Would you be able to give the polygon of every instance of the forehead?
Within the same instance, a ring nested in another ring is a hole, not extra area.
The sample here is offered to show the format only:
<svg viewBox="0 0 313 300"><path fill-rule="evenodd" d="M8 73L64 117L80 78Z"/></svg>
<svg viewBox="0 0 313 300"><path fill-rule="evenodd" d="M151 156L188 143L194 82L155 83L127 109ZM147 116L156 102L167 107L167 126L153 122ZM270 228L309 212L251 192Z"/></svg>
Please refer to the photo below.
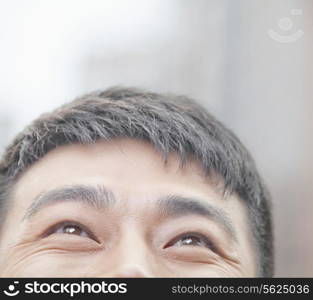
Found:
<svg viewBox="0 0 313 300"><path fill-rule="evenodd" d="M36 197L45 192L65 186L85 184L94 186L99 185L104 186L113 192L116 198L120 200L131 210L142 214L148 205L157 201L160 197L174 194L194 198L224 210L228 214L239 231L243 232L246 238L249 233L246 208L242 201L234 195L230 196L226 199L222 198L221 187L217 184L218 180L204 176L204 171L198 161L190 160L181 168L180 157L174 153L170 154L166 164L161 154L152 145L145 141L130 139L117 139L108 141L99 141L93 144L80 145L76 144L62 146L50 152L27 170L16 184L14 192L12 213L17 216L22 216Z"/></svg>
<svg viewBox="0 0 313 300"><path fill-rule="evenodd" d="M218 188L216 179L205 177L201 164L195 160L188 160L185 166L181 167L180 157L175 153L171 153L166 163L165 163L161 153L156 150L150 143L144 141L131 139L117 139L108 141L99 141L93 144L88 144L84 145L76 144L62 146L50 152L38 161L27 170L20 179L16 186L16 195L28 195L33 199L38 192L57 187L60 185L67 185L80 183L99 184L108 186L117 193L130 195L144 193L148 191L151 197L153 193L160 193L163 189L168 191L178 189L183 191L204 194L208 196L220 197L217 192Z"/></svg>

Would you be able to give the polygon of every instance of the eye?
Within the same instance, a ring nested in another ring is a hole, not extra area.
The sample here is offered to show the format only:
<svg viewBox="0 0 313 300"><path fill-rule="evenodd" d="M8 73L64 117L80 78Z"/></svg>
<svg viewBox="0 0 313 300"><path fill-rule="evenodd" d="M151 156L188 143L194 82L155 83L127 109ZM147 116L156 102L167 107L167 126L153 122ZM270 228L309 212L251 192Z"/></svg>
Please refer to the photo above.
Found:
<svg viewBox="0 0 313 300"><path fill-rule="evenodd" d="M208 248L214 251L216 249L215 248L212 242L205 236L201 234L195 233L186 233L181 235L180 235L169 242L164 248L173 247L183 247L187 246L192 247L192 246Z"/></svg>
<svg viewBox="0 0 313 300"><path fill-rule="evenodd" d="M98 240L96 239L94 234L85 226L77 222L71 221L65 221L58 223L49 228L47 232L43 236L48 236L54 234L63 234L80 236L80 237L93 239L94 240L98 242Z"/></svg>
<svg viewBox="0 0 313 300"><path fill-rule="evenodd" d="M67 225L63 225L54 232L57 233L62 233L66 234L77 235L85 237L88 237L88 235L80 226L76 225L73 225L69 224Z"/></svg>

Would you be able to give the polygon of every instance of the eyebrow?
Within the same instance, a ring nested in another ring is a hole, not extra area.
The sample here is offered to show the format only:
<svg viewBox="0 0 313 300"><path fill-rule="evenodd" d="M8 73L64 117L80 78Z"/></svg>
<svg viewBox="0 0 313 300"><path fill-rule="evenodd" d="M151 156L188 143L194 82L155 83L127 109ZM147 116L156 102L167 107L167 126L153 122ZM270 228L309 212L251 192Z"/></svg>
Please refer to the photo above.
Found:
<svg viewBox="0 0 313 300"><path fill-rule="evenodd" d="M105 209L112 206L116 203L116 199L112 191L111 191L102 185L70 185L57 188L41 193L34 199L32 203L27 209L22 219L22 221L28 220L45 207L58 203L69 201L80 202L96 209ZM192 197L188 197L177 195L168 195L157 200L157 206L161 213L170 217L178 217L190 215L197 215L205 217L213 221L221 227L230 237L233 241L237 241L237 235L233 224L225 211L208 203L203 200Z"/></svg>
<svg viewBox="0 0 313 300"><path fill-rule="evenodd" d="M40 210L45 207L51 205L61 202L73 201L82 203L92 207L96 209L103 209L108 207L113 206L116 201L113 193L102 185L93 186L87 185L70 185L57 188L53 189L46 192L40 193L33 201L26 211L25 215L23 216L22 221L29 219L33 216Z"/></svg>
<svg viewBox="0 0 313 300"><path fill-rule="evenodd" d="M204 201L193 197L188 197L175 195L171 195L165 197L158 200L158 204L159 208L163 211L163 213L171 217L178 217L190 215L199 215L207 218L213 221L223 229L229 236L234 242L237 242L237 235L234 224L230 219L227 213L222 209L216 207L208 203L204 203Z"/></svg>

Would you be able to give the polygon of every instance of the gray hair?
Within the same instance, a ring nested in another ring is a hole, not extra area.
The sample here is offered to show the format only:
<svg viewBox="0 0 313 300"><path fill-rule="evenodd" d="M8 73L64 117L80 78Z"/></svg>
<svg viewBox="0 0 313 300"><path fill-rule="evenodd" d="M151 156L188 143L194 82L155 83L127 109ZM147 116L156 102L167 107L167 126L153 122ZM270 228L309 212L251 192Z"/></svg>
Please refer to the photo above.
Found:
<svg viewBox="0 0 313 300"><path fill-rule="evenodd" d="M224 193L236 193L244 202L248 209L250 226L254 237L254 244L257 250L258 276L271 277L273 274L273 242L271 208L270 196L258 172L252 157L236 136L201 106L187 97L152 93L133 88L126 88L114 87L106 90L94 92L83 96L49 113L44 114L34 121L20 133L6 150L0 164L0 223L3 223L8 210L9 195L10 191L19 177L28 168L51 150L61 145L76 143L86 144L95 142L99 139L107 140L118 137L124 137L140 139L150 142L163 155L165 163L170 152L178 153L183 166L189 158L194 158L200 162L207 176L219 175L223 179Z"/></svg>

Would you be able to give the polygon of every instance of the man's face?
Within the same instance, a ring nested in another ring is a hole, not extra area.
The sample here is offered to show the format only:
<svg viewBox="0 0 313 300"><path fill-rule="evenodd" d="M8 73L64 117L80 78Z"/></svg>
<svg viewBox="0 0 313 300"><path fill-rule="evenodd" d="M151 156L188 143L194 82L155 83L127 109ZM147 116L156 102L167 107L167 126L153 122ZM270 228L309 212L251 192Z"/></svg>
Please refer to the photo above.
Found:
<svg viewBox="0 0 313 300"><path fill-rule="evenodd" d="M172 153L165 165L161 154L155 151L152 145L142 141L127 139L117 139L109 141L100 141L94 144L62 146L50 152L28 169L15 186L10 209L0 237L0 276L11 277L227 277L256 276L256 269L246 208L240 199L234 195L223 199L212 180L204 176L203 170L198 162L191 160L181 169L178 155Z"/></svg>

